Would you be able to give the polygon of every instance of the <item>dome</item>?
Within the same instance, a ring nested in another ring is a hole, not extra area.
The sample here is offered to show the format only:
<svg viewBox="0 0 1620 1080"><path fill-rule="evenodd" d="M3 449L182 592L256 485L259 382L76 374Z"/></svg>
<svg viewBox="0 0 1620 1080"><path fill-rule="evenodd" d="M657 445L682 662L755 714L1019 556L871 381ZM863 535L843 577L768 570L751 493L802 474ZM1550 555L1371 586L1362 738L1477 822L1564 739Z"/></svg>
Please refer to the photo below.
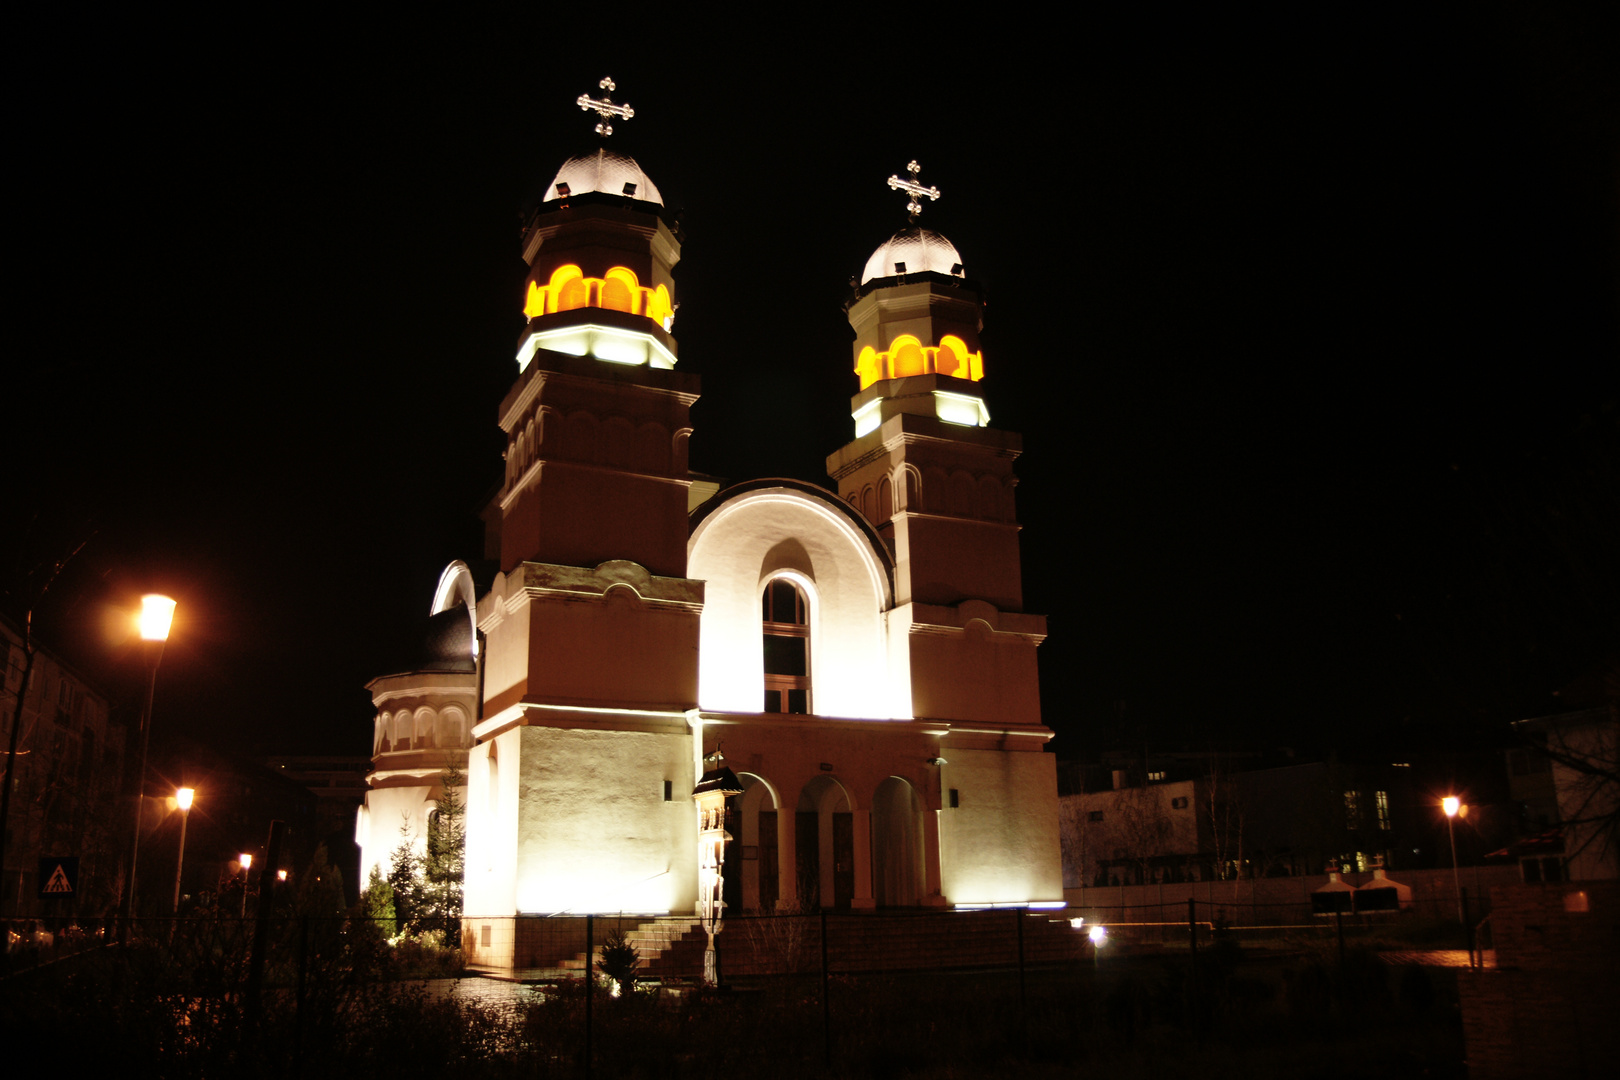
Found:
<svg viewBox="0 0 1620 1080"><path fill-rule="evenodd" d="M862 285L876 278L884 278L930 271L949 276L963 277L962 259L954 246L940 233L914 226L895 234L890 240L876 250L868 260L861 276Z"/></svg>
<svg viewBox="0 0 1620 1080"><path fill-rule="evenodd" d="M632 197L638 200L663 205L661 195L656 187L633 158L601 148L593 153L573 157L563 164L544 197L543 202L555 201L566 196L557 189L565 184L567 195L580 195L596 192Z"/></svg>

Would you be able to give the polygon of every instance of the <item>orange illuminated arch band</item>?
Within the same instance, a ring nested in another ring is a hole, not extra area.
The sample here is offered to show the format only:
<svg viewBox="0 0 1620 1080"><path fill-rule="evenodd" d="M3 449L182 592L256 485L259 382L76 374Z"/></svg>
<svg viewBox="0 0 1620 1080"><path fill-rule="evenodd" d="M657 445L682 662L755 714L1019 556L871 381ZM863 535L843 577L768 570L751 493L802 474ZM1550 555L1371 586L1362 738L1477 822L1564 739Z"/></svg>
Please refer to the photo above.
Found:
<svg viewBox="0 0 1620 1080"><path fill-rule="evenodd" d="M983 379L982 352L970 352L963 340L954 335L944 335L937 346L924 346L914 335L904 334L896 338L886 352L879 352L869 346L862 349L856 361L854 369L859 378L862 391L878 380L934 373L975 381Z"/></svg>
<svg viewBox="0 0 1620 1080"><path fill-rule="evenodd" d="M533 280L529 284L523 313L529 318L582 307L607 308L645 317L666 328L674 315L667 287L661 284L651 288L642 286L634 271L618 265L609 269L602 278L587 278L576 264L566 264L557 268L544 286Z"/></svg>

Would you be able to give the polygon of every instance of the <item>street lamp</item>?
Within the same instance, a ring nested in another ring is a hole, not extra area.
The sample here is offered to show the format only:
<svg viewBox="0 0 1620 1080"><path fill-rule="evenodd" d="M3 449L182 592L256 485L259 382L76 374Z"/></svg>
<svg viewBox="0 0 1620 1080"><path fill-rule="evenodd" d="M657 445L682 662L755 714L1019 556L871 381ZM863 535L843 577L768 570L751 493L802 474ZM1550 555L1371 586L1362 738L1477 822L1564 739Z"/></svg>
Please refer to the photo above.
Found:
<svg viewBox="0 0 1620 1080"><path fill-rule="evenodd" d="M178 906L180 895L187 824L195 793L193 788L181 787L176 790L175 799L182 816L172 909L174 915L178 916Z"/></svg>
<svg viewBox="0 0 1620 1080"><path fill-rule="evenodd" d="M1466 808L1456 796L1445 796L1442 801L1442 807L1447 819L1448 829L1453 866L1454 888L1457 898L1459 922L1467 933L1466 918L1464 914L1455 842L1454 823L1457 816L1466 814Z"/></svg>
<svg viewBox="0 0 1620 1080"><path fill-rule="evenodd" d="M141 747L137 777L136 810L131 843L128 873L124 884L120 928L121 938L127 933L134 906L146 769L155 682L164 647L169 634L176 602L167 596L151 594L142 597L142 609L136 621L140 637L145 644L144 650L148 673L147 686L140 719Z"/></svg>
<svg viewBox="0 0 1620 1080"><path fill-rule="evenodd" d="M246 910L246 904L249 880L249 873L253 858L252 853L240 853L239 862L243 875L241 906L241 917L245 920Z"/></svg>

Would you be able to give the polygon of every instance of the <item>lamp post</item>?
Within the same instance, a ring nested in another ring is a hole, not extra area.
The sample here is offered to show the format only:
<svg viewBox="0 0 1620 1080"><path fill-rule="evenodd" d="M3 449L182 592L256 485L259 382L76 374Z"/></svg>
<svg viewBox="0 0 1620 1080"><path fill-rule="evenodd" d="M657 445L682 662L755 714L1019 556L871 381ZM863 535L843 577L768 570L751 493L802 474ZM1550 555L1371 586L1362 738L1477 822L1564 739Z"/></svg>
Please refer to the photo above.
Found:
<svg viewBox="0 0 1620 1080"><path fill-rule="evenodd" d="M142 597L142 609L137 621L140 636L143 641L148 678L140 720L141 746L136 785L136 810L132 835L128 870L124 884L120 925L120 940L127 934L134 907L146 768L155 682L164 647L169 634L176 602L169 597L152 594Z"/></svg>
<svg viewBox="0 0 1620 1080"><path fill-rule="evenodd" d="M243 876L241 904L241 918L245 919L246 913L246 905L249 881L249 871L254 857L249 853L240 853L239 862Z"/></svg>
<svg viewBox="0 0 1620 1080"><path fill-rule="evenodd" d="M175 800L182 816L172 908L172 913L177 916L180 896L187 824L195 793L193 788L181 787L176 790Z"/></svg>
<svg viewBox="0 0 1620 1080"><path fill-rule="evenodd" d="M1455 843L1454 824L1455 818L1460 814L1465 814L1466 810L1456 796L1445 796L1442 801L1442 807L1447 819L1451 853L1453 865L1454 889L1457 899L1459 922L1463 926L1466 934L1467 927L1464 913Z"/></svg>

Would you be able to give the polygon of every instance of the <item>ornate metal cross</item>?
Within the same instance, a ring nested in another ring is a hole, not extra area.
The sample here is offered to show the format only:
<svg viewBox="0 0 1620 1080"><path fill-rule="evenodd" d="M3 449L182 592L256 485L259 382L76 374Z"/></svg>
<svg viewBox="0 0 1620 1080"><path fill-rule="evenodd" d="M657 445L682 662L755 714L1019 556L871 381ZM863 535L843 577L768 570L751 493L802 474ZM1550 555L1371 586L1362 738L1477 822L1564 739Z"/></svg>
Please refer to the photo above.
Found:
<svg viewBox="0 0 1620 1080"><path fill-rule="evenodd" d="M576 102L582 110L587 112L594 111L604 119L595 126L595 131L605 138L613 133L611 121L614 117L627 120L634 116L634 111L630 106L613 103L606 95L600 99L595 99L586 94L581 94ZM610 76L600 80L599 88L612 93L617 87Z"/></svg>
<svg viewBox="0 0 1620 1080"><path fill-rule="evenodd" d="M922 208L919 197L926 196L932 201L937 201L941 193L937 187L925 187L916 181L921 168L916 160L911 160L906 169L911 175L910 180L904 180L896 175L891 175L887 182L888 186L892 189L906 192L910 197L907 207L911 220L915 220Z"/></svg>

